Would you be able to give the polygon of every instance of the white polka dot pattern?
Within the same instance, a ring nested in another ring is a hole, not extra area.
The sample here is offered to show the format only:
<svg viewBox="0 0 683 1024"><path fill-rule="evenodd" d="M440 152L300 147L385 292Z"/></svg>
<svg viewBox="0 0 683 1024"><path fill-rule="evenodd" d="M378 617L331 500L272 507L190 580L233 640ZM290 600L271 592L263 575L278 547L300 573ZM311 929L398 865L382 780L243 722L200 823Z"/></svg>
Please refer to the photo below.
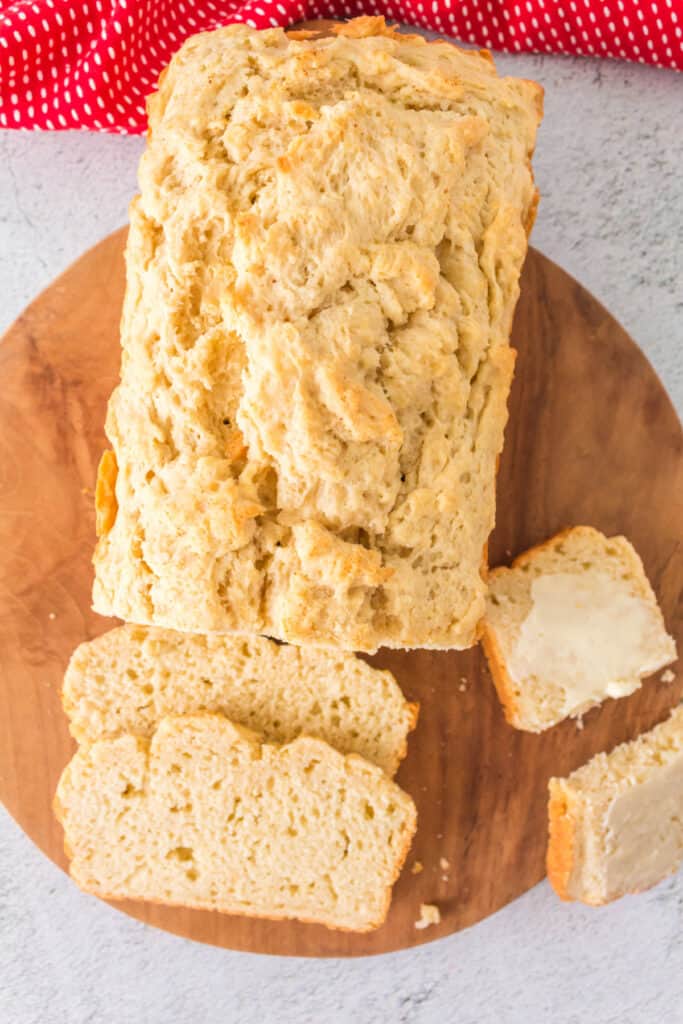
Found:
<svg viewBox="0 0 683 1024"><path fill-rule="evenodd" d="M610 57L683 70L683 0L569 0L565 4L549 0L459 2L453 0L211 0L10 0L0 3L0 128L95 130L128 134L146 131L145 97L154 89L160 72L187 36L239 20L255 28L286 26L305 19L383 14L388 20L421 26L467 42L509 52L528 51Z"/></svg>

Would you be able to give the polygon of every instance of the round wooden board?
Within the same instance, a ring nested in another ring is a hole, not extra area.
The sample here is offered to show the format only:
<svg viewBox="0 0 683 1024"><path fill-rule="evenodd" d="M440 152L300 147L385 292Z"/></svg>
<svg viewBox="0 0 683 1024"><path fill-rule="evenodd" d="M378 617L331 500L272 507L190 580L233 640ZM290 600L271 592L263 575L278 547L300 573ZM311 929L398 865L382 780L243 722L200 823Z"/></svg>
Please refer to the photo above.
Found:
<svg viewBox="0 0 683 1024"><path fill-rule="evenodd" d="M122 253L126 231L122 229L87 253L28 308L0 343L0 552L0 644L3 653L0 668L0 796L20 825L47 855L66 869L61 830L50 811L55 782L74 749L59 702L61 677L74 646L113 624L90 612L91 558L94 541L92 489L98 457L105 443L103 424L107 397L116 380L119 360L118 325L124 283ZM567 773L597 751L607 749L654 725L680 697L683 680L667 685L654 678L629 700L609 701L586 717L582 731L571 721L538 737L514 731L504 722L482 654L477 648L465 653L381 652L374 661L393 670L407 695L421 702L420 720L398 779L418 803L419 828L385 926L373 933L359 936L296 923L275 923L153 905L116 903L126 913L178 934L233 949L316 956L373 954L413 946L471 925L509 902L543 878L546 835L546 785L549 775ZM638 348L596 300L559 268L532 249L525 268L513 336L519 355L498 486L498 524L490 546L491 564L497 564L569 524L589 523L609 533L623 532L635 542L663 607L667 623L683 649L683 543L683 439L680 424L658 379ZM442 924L423 931L414 928L422 902L439 904ZM415 860L425 865L421 874L410 873Z"/></svg>

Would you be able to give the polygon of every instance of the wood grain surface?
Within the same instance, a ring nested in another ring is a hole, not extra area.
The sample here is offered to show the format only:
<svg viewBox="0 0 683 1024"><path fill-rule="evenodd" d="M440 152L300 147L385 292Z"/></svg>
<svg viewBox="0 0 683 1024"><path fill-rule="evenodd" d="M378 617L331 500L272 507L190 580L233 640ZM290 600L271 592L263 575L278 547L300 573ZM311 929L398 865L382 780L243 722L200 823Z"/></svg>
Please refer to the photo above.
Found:
<svg viewBox="0 0 683 1024"><path fill-rule="evenodd" d="M105 442L103 428L106 400L119 371L118 324L123 290L123 229L86 254L27 309L0 344L0 696L0 797L19 824L48 856L65 868L61 831L50 810L58 775L74 750L59 703L60 680L73 647L113 624L90 611L91 557L94 541L93 489L97 460ZM567 773L592 755L651 727L680 699L683 678L668 686L655 677L628 700L609 701L586 716L583 731L570 721L538 737L514 731L504 722L482 654L476 649L464 653L380 652L372 661L393 670L409 698L421 701L421 717L398 780L416 799L420 824L385 927L361 937L294 923L274 923L139 903L116 904L123 911L171 932L234 949L317 956L379 953L425 942L475 923L518 896L543 877L546 836L546 785L549 775ZM513 332L519 355L498 486L498 524L490 546L491 564L498 564L567 525L587 522L609 533L622 531L636 544L664 610L667 623L683 649L683 435L672 405L642 353L599 303L559 268L532 249L526 265ZM442 924L419 932L414 926L422 902L439 904ZM424 864L421 874L410 873L415 860Z"/></svg>

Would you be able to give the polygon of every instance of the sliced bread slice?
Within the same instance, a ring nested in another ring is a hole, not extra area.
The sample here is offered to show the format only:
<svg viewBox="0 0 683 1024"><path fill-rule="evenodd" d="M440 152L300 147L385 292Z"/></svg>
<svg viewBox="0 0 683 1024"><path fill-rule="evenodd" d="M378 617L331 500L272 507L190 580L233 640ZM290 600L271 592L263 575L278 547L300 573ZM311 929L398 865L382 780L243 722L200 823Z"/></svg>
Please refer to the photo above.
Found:
<svg viewBox="0 0 683 1024"><path fill-rule="evenodd" d="M549 785L549 842L547 858L548 877L557 894L564 900L578 900L595 906L649 888L677 869L683 861L683 708L681 704L664 723L634 741L617 746L608 756L601 752L567 778L551 778Z"/></svg>
<svg viewBox="0 0 683 1024"><path fill-rule="evenodd" d="M586 526L569 529L516 558L512 567L491 571L482 642L507 720L516 728L539 733L570 716L579 716L607 697L623 697L637 690L643 678L676 659L675 641L667 634L662 615L638 554L625 537L607 537L595 529Z"/></svg>
<svg viewBox="0 0 683 1024"><path fill-rule="evenodd" d="M366 931L381 925L390 904L391 888L404 862L417 821L413 800L380 770L356 755L343 756L321 740L302 737L283 747L262 744L256 735L213 713L162 719L150 740L128 734L80 748L62 775L55 800L55 812L63 825L71 875L82 889L103 897L145 900L268 918L293 918L353 931Z"/></svg>
<svg viewBox="0 0 683 1024"><path fill-rule="evenodd" d="M199 710L219 711L231 720L261 733L267 742L285 743L302 734L320 737L343 753L358 753L393 776L406 751L407 734L415 725L418 706L407 702L391 673L373 668L352 654L282 645L262 637L204 636L125 624L77 647L65 675L62 698L74 738L86 743L127 732L149 737L164 716L189 714Z"/></svg>

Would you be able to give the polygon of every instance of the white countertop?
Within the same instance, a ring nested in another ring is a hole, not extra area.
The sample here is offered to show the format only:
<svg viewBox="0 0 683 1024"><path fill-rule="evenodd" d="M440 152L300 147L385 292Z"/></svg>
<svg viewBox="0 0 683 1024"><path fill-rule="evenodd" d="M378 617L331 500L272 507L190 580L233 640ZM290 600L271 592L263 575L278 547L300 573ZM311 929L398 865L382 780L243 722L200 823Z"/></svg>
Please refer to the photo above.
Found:
<svg viewBox="0 0 683 1024"><path fill-rule="evenodd" d="M0 1020L9 1024L156 1024L282 1024L312 1022L441 1022L464 1024L683 1024L683 872L648 893L599 910L559 903L545 883L474 928L419 949L362 961L304 961L233 953L198 945L149 928L86 896L36 850L6 814L0 813ZM540 57L499 57L503 70L539 80L546 87L546 113L534 167L543 197L532 243L582 281L619 319L653 362L681 413L683 406L683 191L681 186L683 78L674 72L593 60ZM28 301L85 249L125 222L142 140L71 133L37 135L0 132L0 331L11 323Z"/></svg>

